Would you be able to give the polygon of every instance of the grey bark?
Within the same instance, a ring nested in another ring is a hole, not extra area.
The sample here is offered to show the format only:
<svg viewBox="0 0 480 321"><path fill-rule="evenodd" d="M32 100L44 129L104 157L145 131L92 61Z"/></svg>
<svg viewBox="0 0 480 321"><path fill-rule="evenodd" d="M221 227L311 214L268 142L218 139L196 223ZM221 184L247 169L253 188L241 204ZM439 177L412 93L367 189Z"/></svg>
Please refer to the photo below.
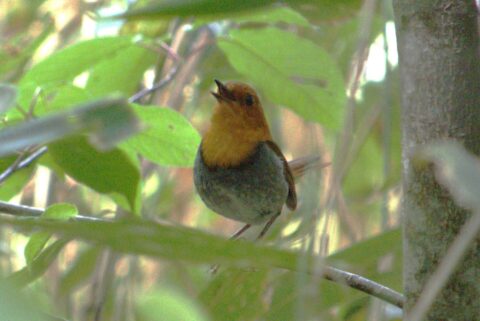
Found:
<svg viewBox="0 0 480 321"><path fill-rule="evenodd" d="M393 0L397 32L402 96L404 196L402 203L404 226L404 288L406 299L405 311L409 311L417 300L427 279L433 272L470 213L456 206L447 191L436 182L431 168L415 169L409 159L414 149L420 145L447 138L459 141L471 152L480 155L480 75L479 40L475 0ZM480 320L480 238L476 239L447 284L435 300L426 320Z"/></svg>

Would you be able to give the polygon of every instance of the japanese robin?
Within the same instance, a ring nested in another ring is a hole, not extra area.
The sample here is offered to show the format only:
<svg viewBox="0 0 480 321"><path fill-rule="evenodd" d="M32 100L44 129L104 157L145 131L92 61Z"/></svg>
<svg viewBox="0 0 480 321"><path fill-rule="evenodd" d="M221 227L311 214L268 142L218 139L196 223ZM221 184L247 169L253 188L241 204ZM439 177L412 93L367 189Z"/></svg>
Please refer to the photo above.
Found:
<svg viewBox="0 0 480 321"><path fill-rule="evenodd" d="M215 79L218 90L212 93L217 101L211 120L210 126L206 132L198 149L194 166L194 183L202 200L210 209L227 218L246 223L246 225L231 237L236 238L252 225L266 224L258 237L262 237L280 214L284 203L291 210L296 210L297 200L293 173L301 175L306 168L318 161L319 157L308 157L294 161L289 165L277 144L273 140L259 99L254 89L246 84L238 82L223 83Z"/></svg>

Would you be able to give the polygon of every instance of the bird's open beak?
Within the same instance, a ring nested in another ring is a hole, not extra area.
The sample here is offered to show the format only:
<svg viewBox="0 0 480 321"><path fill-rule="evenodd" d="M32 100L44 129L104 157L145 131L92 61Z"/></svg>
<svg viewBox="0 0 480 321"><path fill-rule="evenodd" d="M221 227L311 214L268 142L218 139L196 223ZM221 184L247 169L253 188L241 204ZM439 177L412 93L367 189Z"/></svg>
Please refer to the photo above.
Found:
<svg viewBox="0 0 480 321"><path fill-rule="evenodd" d="M211 93L217 100L218 101L227 101L227 102L235 100L233 95L227 88L223 83L216 79L214 80L217 86L217 92L211 92Z"/></svg>

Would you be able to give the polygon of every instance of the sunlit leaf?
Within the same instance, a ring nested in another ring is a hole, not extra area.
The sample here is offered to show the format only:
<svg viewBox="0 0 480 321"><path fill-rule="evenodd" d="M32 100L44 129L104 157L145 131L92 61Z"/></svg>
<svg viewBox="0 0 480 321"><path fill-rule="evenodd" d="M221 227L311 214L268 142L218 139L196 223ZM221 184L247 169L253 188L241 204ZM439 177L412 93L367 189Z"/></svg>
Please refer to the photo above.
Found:
<svg viewBox="0 0 480 321"><path fill-rule="evenodd" d="M158 57L158 53L140 46L135 45L131 45L119 51L109 59L105 59L97 63L90 72L87 84L85 90L91 95L95 97L100 97L117 92L130 97L139 87L140 82L146 69L154 64Z"/></svg>
<svg viewBox="0 0 480 321"><path fill-rule="evenodd" d="M294 34L273 28L267 28L259 30L232 30L229 38L220 39L218 45L224 51L233 67L248 79L265 94L265 98L277 104L286 106L308 120L312 120L334 129L340 125L346 99L345 88L341 74L334 61L324 50L308 40L299 37Z"/></svg>
<svg viewBox="0 0 480 321"><path fill-rule="evenodd" d="M122 37L111 37L97 38L80 42L54 53L32 67L21 80L21 85L32 82L39 86L45 86L48 84L58 83L71 80L82 72L87 71L96 65L113 58L120 52L135 44L131 37L124 36Z"/></svg>
<svg viewBox="0 0 480 321"><path fill-rule="evenodd" d="M140 119L145 127L143 131L125 141L120 145L126 148L137 152L149 160L161 165L188 166L192 166L196 151L200 141L200 135L182 115L173 110L166 108L160 108L156 106L144 106L134 105L134 109L137 115Z"/></svg>

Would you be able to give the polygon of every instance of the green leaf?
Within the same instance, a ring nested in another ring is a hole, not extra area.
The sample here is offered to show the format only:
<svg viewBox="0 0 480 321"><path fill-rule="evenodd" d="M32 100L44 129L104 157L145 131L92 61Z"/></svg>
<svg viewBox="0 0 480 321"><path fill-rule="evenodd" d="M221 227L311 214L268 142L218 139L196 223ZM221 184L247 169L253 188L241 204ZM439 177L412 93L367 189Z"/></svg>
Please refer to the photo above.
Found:
<svg viewBox="0 0 480 321"><path fill-rule="evenodd" d="M142 295L138 300L136 309L137 319L147 321L204 321L209 320L197 303L176 289L170 288L164 288Z"/></svg>
<svg viewBox="0 0 480 321"><path fill-rule="evenodd" d="M161 165L186 166L192 166L198 146L200 142L200 135L184 117L175 111L168 108L160 108L156 106L144 106L134 105L134 110L146 128L145 130L130 138L120 145L129 150L135 151L151 161Z"/></svg>
<svg viewBox="0 0 480 321"><path fill-rule="evenodd" d="M37 232L32 234L25 248L24 253L25 258L28 266L30 266L40 253L50 238L52 233L44 232ZM42 215L41 218L42 219L67 220L77 215L78 211L74 205L66 203L57 203L59 204L54 204L48 207Z"/></svg>
<svg viewBox="0 0 480 321"><path fill-rule="evenodd" d="M2 114L12 107L13 107L17 98L17 90L15 86L7 84L0 84L0 115Z"/></svg>
<svg viewBox="0 0 480 321"><path fill-rule="evenodd" d="M473 155L457 142L450 141L448 142L441 142L435 143L418 150L414 157L415 165L420 166L425 165L424 162L432 162L435 166L435 171L436 177L440 183L448 189L457 204L466 208L476 211L480 210L480 199L477 194L480 189L480 162L477 156Z"/></svg>
<svg viewBox="0 0 480 321"><path fill-rule="evenodd" d="M255 86L261 89L269 100L275 103L287 106L305 119L316 121L330 128L337 129L341 123L346 97L344 83L340 71L333 60L326 51L306 39L301 38L291 33L272 28L257 30L231 30L230 38L220 39L218 45L224 51L233 67L246 78L251 80Z"/></svg>
<svg viewBox="0 0 480 321"><path fill-rule="evenodd" d="M60 251L65 245L69 241L65 240L57 240L40 253L29 266L27 266L18 271L11 274L6 280L19 287L23 287L34 281L43 275L48 268L58 255Z"/></svg>
<svg viewBox="0 0 480 321"><path fill-rule="evenodd" d="M110 59L97 63L90 73L86 87L86 91L91 95L95 97L101 97L115 92L119 92L124 95L129 96L133 94L138 88L141 80L146 69L154 64L157 59L158 54L151 50L139 46L131 45L118 52Z"/></svg>
<svg viewBox="0 0 480 321"><path fill-rule="evenodd" d="M43 102L34 108L35 116L41 116L53 112L74 108L75 105L84 104L93 99L93 96L87 93L85 89L77 87L71 84L67 84L55 89L50 92L46 92L45 95L54 96L49 101Z"/></svg>
<svg viewBox="0 0 480 321"><path fill-rule="evenodd" d="M54 160L66 173L79 182L88 186L100 193L109 194L118 194L125 198L130 210L135 211L139 210L135 207L137 195L140 191L140 173L138 165L124 152L118 149L114 149L107 152L100 152L87 143L86 138L77 136L54 143L49 145L49 152L52 156Z"/></svg>
<svg viewBox="0 0 480 321"><path fill-rule="evenodd" d="M21 150L35 144L43 144L51 142L70 135L87 132L90 132L90 140L98 149L108 149L114 146L118 141L127 137L135 132L139 129L137 120L126 101L122 99L112 97L78 106L74 109L63 112L57 113L5 128L0 133L0 156L11 154L18 150Z"/></svg>
<svg viewBox="0 0 480 321"><path fill-rule="evenodd" d="M21 85L32 82L39 86L44 87L48 85L54 86L56 84L67 81L71 81L76 76L103 62L114 58L124 50L134 45L132 37L122 36L120 37L111 37L97 38L80 42L54 53L31 68L21 80Z"/></svg>

